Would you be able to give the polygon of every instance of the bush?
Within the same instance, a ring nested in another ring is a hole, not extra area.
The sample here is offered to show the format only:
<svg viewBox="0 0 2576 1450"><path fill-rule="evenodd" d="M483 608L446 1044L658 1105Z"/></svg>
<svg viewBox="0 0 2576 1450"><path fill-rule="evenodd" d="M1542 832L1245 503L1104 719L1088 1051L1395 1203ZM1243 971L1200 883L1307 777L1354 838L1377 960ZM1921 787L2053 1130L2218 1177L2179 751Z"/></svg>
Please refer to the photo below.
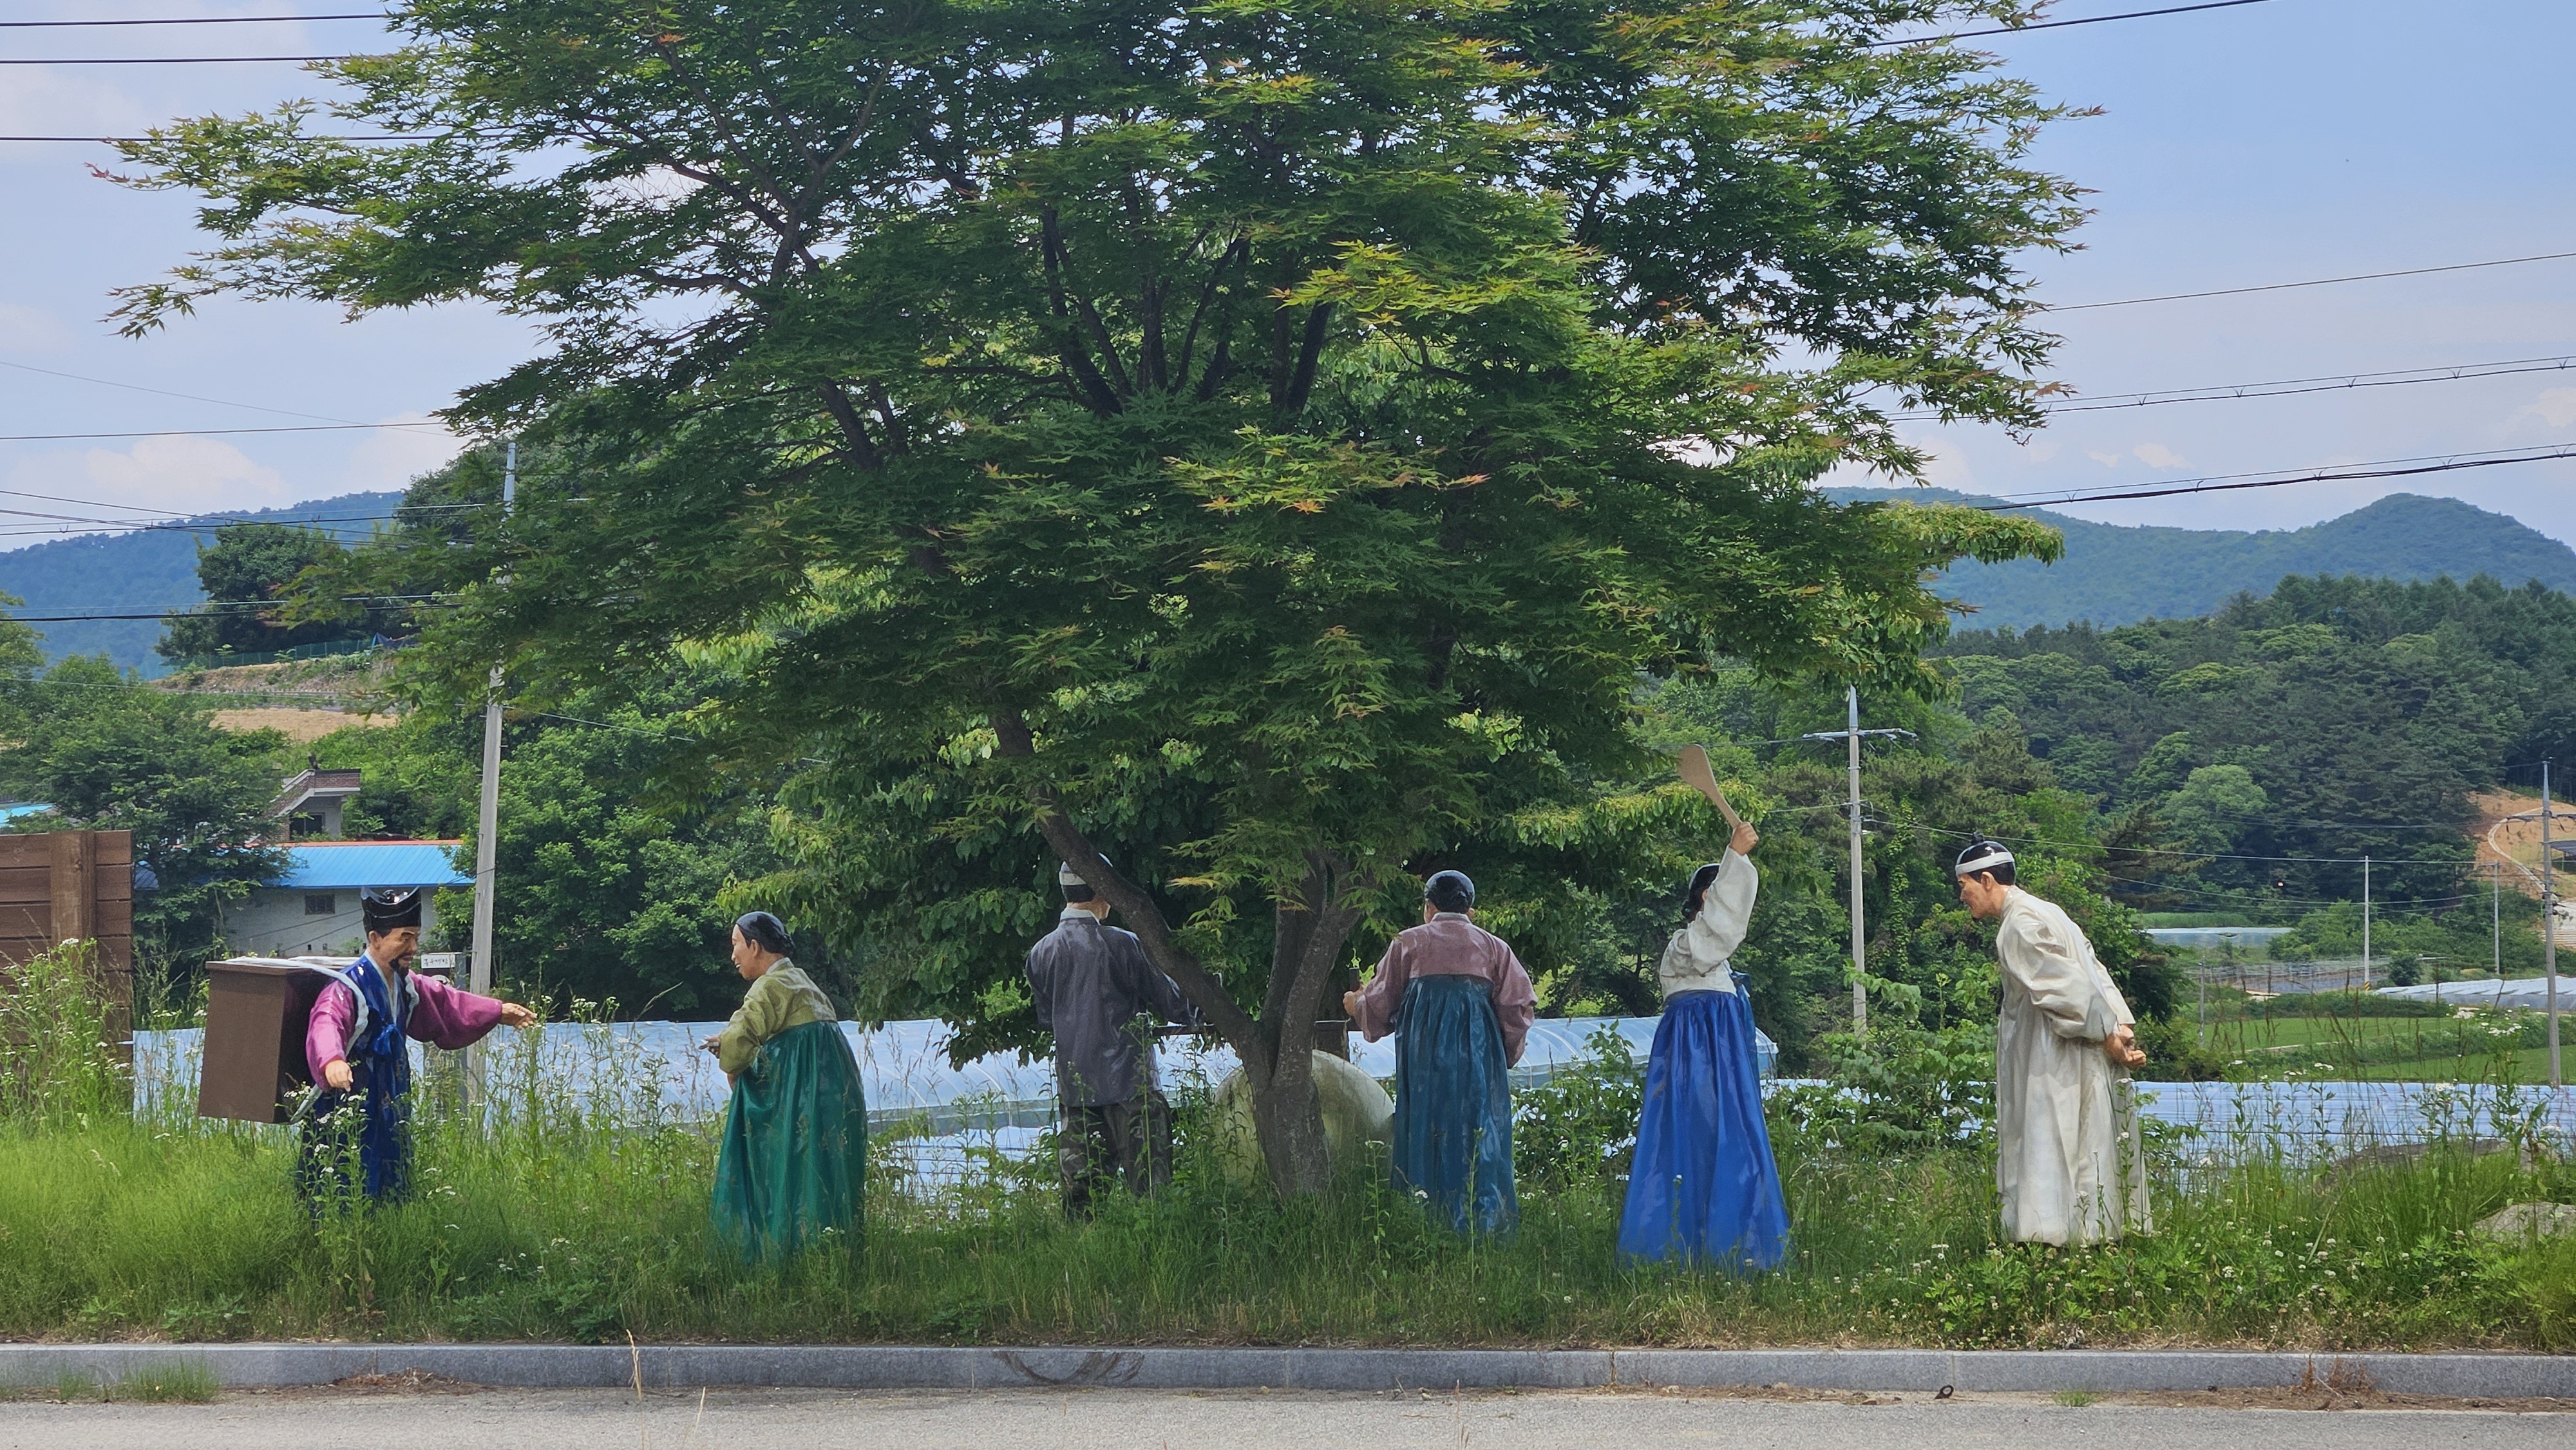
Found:
<svg viewBox="0 0 2576 1450"><path fill-rule="evenodd" d="M1858 1037L1847 1033L1829 1035L1816 1044L1832 1084L1825 1089L1793 1089L1774 1096L1786 1116L1795 1116L1797 1130L1825 1145L1872 1154L1929 1149L1991 1140L1994 1113L1994 1031L1987 1026L1956 1026L1938 1029L1886 1024Z"/></svg>
<svg viewBox="0 0 2576 1450"><path fill-rule="evenodd" d="M1560 1189L1607 1186L1624 1192L1643 1106L1644 1071L1623 1034L1605 1023L1586 1039L1587 1056L1581 1065L1517 1095L1513 1140L1515 1175L1525 1183Z"/></svg>

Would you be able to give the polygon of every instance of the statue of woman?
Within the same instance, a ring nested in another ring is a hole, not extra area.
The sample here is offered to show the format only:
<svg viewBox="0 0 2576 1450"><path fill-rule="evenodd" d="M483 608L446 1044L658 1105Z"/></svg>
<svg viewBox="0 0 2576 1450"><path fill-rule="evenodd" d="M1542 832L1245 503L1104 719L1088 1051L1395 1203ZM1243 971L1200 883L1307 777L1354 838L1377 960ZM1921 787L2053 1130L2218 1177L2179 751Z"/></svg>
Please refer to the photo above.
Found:
<svg viewBox="0 0 2576 1450"><path fill-rule="evenodd" d="M867 1138L864 1090L854 1057L829 998L789 957L788 931L776 916L757 911L740 917L732 932L732 961L751 987L724 1029L700 1045L716 1055L732 1086L710 1212L717 1233L750 1260L793 1251L831 1229L857 1235L862 1205Z"/></svg>
<svg viewBox="0 0 2576 1450"><path fill-rule="evenodd" d="M1723 859L1698 868L1691 881L1683 926L1668 940L1657 973L1666 1004L1649 1057L1642 1115L1618 1243L1622 1257L1765 1269L1778 1265L1787 1250L1788 1218L1763 1115L1754 1029L1744 978L1729 961L1746 935L1760 877L1749 857L1759 837L1728 805L1699 746L1683 752L1681 776L1710 800L1733 827Z"/></svg>

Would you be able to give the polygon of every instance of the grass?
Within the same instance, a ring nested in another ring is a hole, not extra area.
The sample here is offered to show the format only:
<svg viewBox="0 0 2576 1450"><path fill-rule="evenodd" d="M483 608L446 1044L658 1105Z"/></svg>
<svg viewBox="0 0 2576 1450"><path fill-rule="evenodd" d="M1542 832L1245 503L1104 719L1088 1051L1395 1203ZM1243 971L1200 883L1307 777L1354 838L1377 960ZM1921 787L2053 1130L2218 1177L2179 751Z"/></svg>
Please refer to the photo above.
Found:
<svg viewBox="0 0 2576 1450"><path fill-rule="evenodd" d="M1779 1124L1796 1247L1782 1271L1757 1277L1624 1267L1614 1258L1617 1200L1599 1180L1526 1187L1524 1229L1510 1243L1464 1242L1432 1230L1402 1198L1362 1178L1325 1199L1285 1205L1229 1189L1190 1152L1172 1194L1067 1225L1049 1188L1004 1177L924 1201L877 1173L862 1241L834 1243L786 1264L746 1270L711 1243L704 1212L710 1145L694 1127L621 1135L539 1127L487 1137L450 1124L424 1128L419 1199L375 1214L310 1221L288 1191L288 1148L256 1130L160 1131L101 1121L82 1128L0 1134L0 1335L29 1337L638 1340L1749 1345L1775 1343L1990 1345L2195 1341L2316 1347L2576 1346L2576 1241L2497 1245L2465 1231L2504 1202L2576 1195L2576 1182L2557 1164L2453 1153L2329 1177L2259 1160L2159 1193L2160 1233L2097 1251L2068 1253L1997 1244L1991 1155L1973 1148L1859 1159L1801 1145L1795 1124Z"/></svg>
<svg viewBox="0 0 2576 1450"><path fill-rule="evenodd" d="M112 1383L104 1384L79 1371L65 1371L56 1376L52 1389L53 1398L63 1403L122 1401L149 1403L208 1403L217 1398L220 1387L211 1371L198 1360L173 1360L124 1375Z"/></svg>
<svg viewBox="0 0 2576 1450"><path fill-rule="evenodd" d="M2479 1010L2464 1016L2456 1006L2381 1001L2357 1003L2346 993L2248 1003L2239 993L2212 994L2206 1026L2192 1020L2196 1005L2187 1001L2175 1022L2184 1043L2202 1042L2225 1063L2233 1081L2313 1077L2420 1082L2546 1081L2545 1018L2537 1012ZM2576 1023L2562 1019L2562 1048L2576 1049Z"/></svg>
<svg viewBox="0 0 2576 1450"><path fill-rule="evenodd" d="M2052 1396L2053 1401L2062 1406L2073 1408L2082 1408L2096 1403L2101 1397L2097 1392L2084 1389L2067 1389L2054 1392Z"/></svg>
<svg viewBox="0 0 2576 1450"><path fill-rule="evenodd" d="M1094 1222L1067 1224L1040 1154L1019 1164L992 1155L964 1183L907 1182L898 1144L876 1144L862 1231L781 1263L746 1268L713 1241L706 1214L712 1127L657 1115L644 1088L653 1071L604 1049L581 1096L527 1077L496 1081L490 1124L422 1105L414 1199L376 1212L309 1217L290 1190L292 1140L284 1130L105 1111L85 1090L24 1092L0 1106L0 1337L188 1341L244 1339L1031 1343L2058 1346L2188 1342L2313 1348L2576 1348L2576 1239L2495 1242L2471 1234L2475 1221L2514 1201L2576 1200L2576 1174L2552 1144L2510 1127L2514 1152L2441 1142L2414 1159L2323 1164L2251 1127L2203 1139L2151 1134L2157 1232L2096 1250L2068 1252L1999 1243L1992 1148L1971 1141L1902 1152L1847 1149L1849 1123L1812 1092L1775 1099L1770 1124L1792 1214L1793 1253L1778 1271L1754 1276L1620 1263L1617 1147L1636 1119L1616 1068L1525 1097L1522 1230L1509 1241L1466 1241L1431 1228L1411 1203L1363 1170L1323 1197L1286 1204L1228 1185L1188 1103L1176 1184L1151 1203L1115 1198ZM184 1398L183 1367L157 1379Z"/></svg>

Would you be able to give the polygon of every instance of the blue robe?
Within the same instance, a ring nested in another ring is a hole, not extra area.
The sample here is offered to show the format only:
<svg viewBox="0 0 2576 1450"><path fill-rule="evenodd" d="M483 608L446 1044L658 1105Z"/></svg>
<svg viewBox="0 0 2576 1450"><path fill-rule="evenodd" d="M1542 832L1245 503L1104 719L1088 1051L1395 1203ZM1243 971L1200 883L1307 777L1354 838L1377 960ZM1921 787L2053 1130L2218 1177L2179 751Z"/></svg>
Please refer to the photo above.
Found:
<svg viewBox="0 0 2576 1450"><path fill-rule="evenodd" d="M1503 1033L1485 980L1471 976L1415 976L1407 987L1394 1027L1397 1038L1396 1109L1393 1130L1393 1174L1396 1184L1424 1202L1435 1220L1459 1232L1502 1235L1516 1230L1519 1220L1512 1154L1512 1112Z"/></svg>
<svg viewBox="0 0 2576 1450"><path fill-rule="evenodd" d="M1789 1220L1762 1110L1753 1023L1739 974L1736 991L1688 990L1669 995L1651 1050L1641 1121L1618 1244L1622 1258L1677 1261L1739 1269L1772 1269L1786 1255Z"/></svg>
<svg viewBox="0 0 2576 1450"><path fill-rule="evenodd" d="M379 966L363 954L339 977L358 994L366 1013L365 1024L349 1055L354 1081L350 1091L321 1090L305 1118L298 1162L298 1184L308 1204L318 1211L325 1203L350 1194L349 1159L355 1154L359 1188L367 1202L399 1201L408 1196L411 1153L408 1115L411 1078L407 1033L411 993L391 990Z"/></svg>

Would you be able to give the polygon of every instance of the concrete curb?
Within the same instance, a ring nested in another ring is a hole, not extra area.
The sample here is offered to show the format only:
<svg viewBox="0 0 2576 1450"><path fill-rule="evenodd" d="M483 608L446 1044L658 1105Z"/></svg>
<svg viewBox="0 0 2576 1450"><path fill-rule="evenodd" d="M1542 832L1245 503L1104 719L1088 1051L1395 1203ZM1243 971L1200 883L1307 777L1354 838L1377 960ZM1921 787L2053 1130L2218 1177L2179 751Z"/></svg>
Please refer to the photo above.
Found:
<svg viewBox="0 0 2576 1450"><path fill-rule="evenodd" d="M1771 1386L1868 1391L2188 1391L2358 1381L2389 1392L2484 1398L2576 1397L2576 1356L2193 1351L1685 1350L1543 1350L655 1345L640 1348L507 1344L0 1344L0 1386L43 1386L69 1374L105 1381L176 1364L201 1365L226 1387L318 1385L354 1376L426 1372L476 1384L507 1387L724 1386L889 1389L1117 1388L1214 1390L1260 1388L1357 1392L1405 1389Z"/></svg>

